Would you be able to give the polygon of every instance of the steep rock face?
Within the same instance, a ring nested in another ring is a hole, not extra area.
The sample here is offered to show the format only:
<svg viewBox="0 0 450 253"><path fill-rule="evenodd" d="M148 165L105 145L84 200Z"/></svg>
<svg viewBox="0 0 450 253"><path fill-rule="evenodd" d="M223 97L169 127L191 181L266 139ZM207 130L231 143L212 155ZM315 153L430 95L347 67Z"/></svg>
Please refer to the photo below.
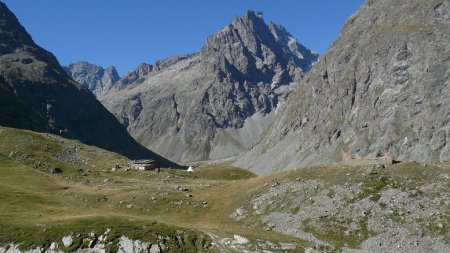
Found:
<svg viewBox="0 0 450 253"><path fill-rule="evenodd" d="M377 0L369 0L344 25L339 38L295 89L273 126L261 142L237 161L237 165L244 166L260 173L315 164L320 164L340 161L342 153L370 158L382 155L391 155L397 160L410 160L424 162L441 162L450 160L449 130L450 110L450 101L448 95L450 88L450 5L448 1L438 0L405 0L399 1Z"/></svg>
<svg viewBox="0 0 450 253"><path fill-rule="evenodd" d="M270 22L268 26L276 41L281 45L283 50L286 54L288 60L293 62L300 67L305 70L309 70L312 66L311 62L304 60L306 59L314 59L314 63L316 61L318 56L317 53L311 51L302 45L298 43L297 39L291 34L287 31L285 27Z"/></svg>
<svg viewBox="0 0 450 253"><path fill-rule="evenodd" d="M119 81L108 95L100 100L125 125L130 133L142 144L177 161L190 161L222 158L234 155L251 147L272 121L276 112L275 108L284 100L291 88L289 84L299 81L316 60L318 56L298 44L296 40L284 30L275 25L268 26L264 22L262 14L249 11L242 17L236 17L233 22L214 35L209 37L201 52L183 56L175 56L152 65L144 64Z"/></svg>
<svg viewBox="0 0 450 253"><path fill-rule="evenodd" d="M20 24L18 20L5 4L0 2L0 125L37 131L55 133L67 138L77 139L84 143L92 145L122 154L131 158L137 158L146 157L160 160L166 164L170 163L137 143L127 132L125 128L117 121L113 115L106 110L86 88L69 78L54 56L34 43L31 37Z"/></svg>
<svg viewBox="0 0 450 253"><path fill-rule="evenodd" d="M104 96L113 86L120 78L115 67L111 66L105 69L101 67L84 61L81 61L70 65L64 68L68 75L72 77L76 81L81 84L82 84L92 92L97 98Z"/></svg>

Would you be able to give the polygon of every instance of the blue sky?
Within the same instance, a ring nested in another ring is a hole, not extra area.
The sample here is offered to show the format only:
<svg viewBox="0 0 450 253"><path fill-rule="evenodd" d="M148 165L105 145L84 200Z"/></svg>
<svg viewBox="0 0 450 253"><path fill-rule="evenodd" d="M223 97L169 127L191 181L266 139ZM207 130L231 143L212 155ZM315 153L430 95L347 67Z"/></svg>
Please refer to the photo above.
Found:
<svg viewBox="0 0 450 253"><path fill-rule="evenodd" d="M271 21L284 26L305 46L322 54L337 37L342 26L347 18L356 11L364 0L343 0L339 1L321 0L179 0L27 0L3 0L16 15L38 44L55 54L62 65L82 60L106 67L112 65L116 66L121 76L144 62L152 64L157 60L166 58L176 54L184 54L199 51L208 37L231 22L233 16L241 16L248 10L262 11L267 23Z"/></svg>

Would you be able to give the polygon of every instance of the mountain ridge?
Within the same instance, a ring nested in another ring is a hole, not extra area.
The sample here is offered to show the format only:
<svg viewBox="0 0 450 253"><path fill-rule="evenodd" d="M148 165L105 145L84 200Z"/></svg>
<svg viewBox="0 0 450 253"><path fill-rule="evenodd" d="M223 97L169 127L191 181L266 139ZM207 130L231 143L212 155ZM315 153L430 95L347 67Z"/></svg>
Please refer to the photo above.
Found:
<svg viewBox="0 0 450 253"><path fill-rule="evenodd" d="M130 158L153 158L168 166L175 166L171 162L148 150L136 142L119 123L112 114L107 111L96 99L89 90L72 80L66 73L52 54L34 43L31 37L15 16L4 3L0 2L0 109L0 124L4 126L56 134L66 138L76 139L86 144L93 145L112 151L117 152Z"/></svg>
<svg viewBox="0 0 450 253"><path fill-rule="evenodd" d="M280 29L275 31L275 25L271 25L272 29L264 22L262 14L249 10L244 16L234 18L232 22L216 33L208 37L200 52L187 55L175 56L162 61L158 61L155 65L143 64L120 80L110 92L100 100L127 128L130 133L143 145L177 161L186 162L222 158L232 156L249 148L267 128L269 122L274 119L275 109L288 95L291 84L302 78L304 74L317 59L317 55L303 47L285 30ZM290 48L281 38L288 38L291 42ZM277 31L279 38L275 37ZM305 66L303 70L299 65Z"/></svg>

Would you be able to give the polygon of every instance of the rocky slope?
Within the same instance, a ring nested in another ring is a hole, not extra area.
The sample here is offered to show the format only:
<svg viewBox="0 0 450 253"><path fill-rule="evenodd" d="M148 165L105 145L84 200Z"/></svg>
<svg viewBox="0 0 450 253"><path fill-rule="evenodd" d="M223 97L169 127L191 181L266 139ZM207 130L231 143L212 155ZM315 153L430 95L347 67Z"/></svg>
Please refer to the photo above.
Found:
<svg viewBox="0 0 450 253"><path fill-rule="evenodd" d="M37 131L55 133L67 138L77 139L85 143L123 154L131 158L147 157L158 159L170 163L162 158L140 145L128 134L126 130L96 99L89 91L68 77L54 56L34 43L31 37L20 24L18 20L5 4L0 2L0 125Z"/></svg>
<svg viewBox="0 0 450 253"><path fill-rule="evenodd" d="M64 68L68 75L72 77L76 81L81 84L82 84L87 88L98 98L104 96L113 86L120 78L115 67L111 66L105 69L101 67L84 61L79 61L81 62L74 63Z"/></svg>
<svg viewBox="0 0 450 253"><path fill-rule="evenodd" d="M450 161L450 147L447 142L450 136L449 121L450 102L447 95L450 85L450 2L441 0L405 0L399 1L377 0L368 0L345 24L338 39L296 88L263 141L235 163L240 166L244 166L260 173L314 164L321 164L340 161L342 152L369 158L381 155L391 155L397 160L410 160L428 163Z"/></svg>
<svg viewBox="0 0 450 253"><path fill-rule="evenodd" d="M101 99L102 103L125 125L130 133L142 144L176 161L188 161L210 159L217 159L234 155L251 147L272 121L279 105L285 98L290 88L289 84L297 82L317 59L317 55L302 46L283 27L273 24L265 25L262 14L249 11L242 17L236 17L232 23L208 38L201 52L183 56L177 56L158 62L154 65L143 64L118 82L110 93Z"/></svg>
<svg viewBox="0 0 450 253"><path fill-rule="evenodd" d="M449 206L449 193L448 183L450 179L448 165L422 165L415 163L402 163L385 168L374 166L318 166L277 174L277 178L259 187L257 192L251 195L246 203L229 216L250 227L260 223L267 231L274 231L296 237L314 244L304 252L354 252L449 252L450 248L448 227L450 219Z"/></svg>
<svg viewBox="0 0 450 253"><path fill-rule="evenodd" d="M331 165L317 166L258 177L244 170L224 164L204 164L191 173L182 170L140 171L126 168L129 160L120 155L58 136L10 128L0 127L0 188L1 196L0 215L0 253L41 252L281 252L415 252L450 252L450 164L426 165L415 163L402 163L388 166L372 165L355 166ZM116 164L121 165L119 169L110 170Z"/></svg>

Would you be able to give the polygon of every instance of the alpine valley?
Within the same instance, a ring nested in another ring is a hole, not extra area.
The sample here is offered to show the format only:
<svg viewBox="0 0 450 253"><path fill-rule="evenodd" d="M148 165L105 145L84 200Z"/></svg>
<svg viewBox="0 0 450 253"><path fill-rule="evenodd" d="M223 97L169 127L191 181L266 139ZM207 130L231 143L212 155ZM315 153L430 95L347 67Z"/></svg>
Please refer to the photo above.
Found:
<svg viewBox="0 0 450 253"><path fill-rule="evenodd" d="M106 68L82 60L62 67L54 55L37 45L5 3L0 2L0 253L77 253L248 252L343 252L348 253L387 252L448 253L450 249L450 3L446 0L367 0L344 24L336 40L322 56L304 46L283 26L265 21L262 12L248 11L208 38L199 52L175 56L149 64L144 63L121 78L113 65ZM281 8L290 8L279 3L270 3Z"/></svg>

